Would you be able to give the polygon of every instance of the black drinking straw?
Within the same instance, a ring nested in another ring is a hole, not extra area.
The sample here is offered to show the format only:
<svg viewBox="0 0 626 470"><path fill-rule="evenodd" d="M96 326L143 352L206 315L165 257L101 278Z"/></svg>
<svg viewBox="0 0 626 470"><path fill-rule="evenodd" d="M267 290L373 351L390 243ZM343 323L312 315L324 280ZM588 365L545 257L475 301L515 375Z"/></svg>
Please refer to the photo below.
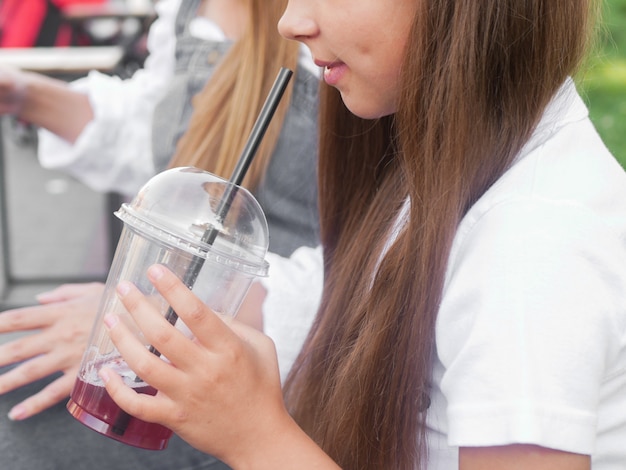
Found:
<svg viewBox="0 0 626 470"><path fill-rule="evenodd" d="M216 213L216 224L220 225L224 220L230 209L233 200L242 182L280 101L293 72L285 68L281 68L278 75L262 108L235 168L226 187L225 191L220 200ZM204 262L204 258L195 257L184 277L183 281L189 288L193 287ZM220 230L212 224L203 234L201 241L207 244L212 245ZM178 316L170 306L164 317L173 325L177 321ZM159 354L156 350L152 352Z"/></svg>
<svg viewBox="0 0 626 470"><path fill-rule="evenodd" d="M256 121L249 137L230 178L226 189L219 202L216 212L216 225L220 225L224 220L231 206L233 200L242 182L265 133L293 74L292 70L281 68ZM204 263L204 258L196 256L185 274L183 281L187 287L192 288ZM121 409L111 431L123 436L128 425L130 416ZM220 231L215 225L211 225L203 234L201 241L211 246ZM173 325L177 322L178 316L170 305L164 317ZM152 344L148 350L155 355L161 354ZM135 381L140 382L140 378L136 376Z"/></svg>

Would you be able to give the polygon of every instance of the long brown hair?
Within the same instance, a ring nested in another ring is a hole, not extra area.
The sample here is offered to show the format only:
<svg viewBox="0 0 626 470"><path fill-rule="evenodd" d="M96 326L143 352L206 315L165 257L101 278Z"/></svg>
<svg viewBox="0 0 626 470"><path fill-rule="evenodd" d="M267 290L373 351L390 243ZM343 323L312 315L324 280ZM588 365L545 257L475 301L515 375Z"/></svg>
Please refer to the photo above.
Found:
<svg viewBox="0 0 626 470"><path fill-rule="evenodd" d="M249 12L247 23L241 38L235 42L203 89L193 100L194 111L187 131L179 142L176 154L169 166L197 166L226 178L230 176L268 93L280 68L285 67L295 70L298 59L298 44L284 39L278 34L277 23L286 5L286 0L244 0ZM277 141L289 104L293 86L291 84L285 94L260 145L243 185L253 190L262 179Z"/></svg>
<svg viewBox="0 0 626 470"><path fill-rule="evenodd" d="M484 0L442 1L416 0L418 7L404 61L397 114L374 121L365 121L349 114L336 91L325 87L322 94L320 158L320 207L325 269L324 295L318 316L285 386L285 397L290 411L303 428L345 469L411 469L425 467L427 461L425 415L428 404L434 349L434 326L441 298L449 251L458 223L470 207L507 169L536 126L548 102L582 58L592 15L589 0ZM381 259L391 229L406 199L411 200L405 224L395 242Z"/></svg>

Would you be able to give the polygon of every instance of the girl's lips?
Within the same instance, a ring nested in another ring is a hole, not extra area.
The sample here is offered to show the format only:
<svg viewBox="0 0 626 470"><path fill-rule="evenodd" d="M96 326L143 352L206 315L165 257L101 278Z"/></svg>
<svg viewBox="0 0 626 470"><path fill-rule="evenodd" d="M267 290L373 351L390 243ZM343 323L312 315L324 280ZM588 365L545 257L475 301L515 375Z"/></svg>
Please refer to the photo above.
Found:
<svg viewBox="0 0 626 470"><path fill-rule="evenodd" d="M331 86L335 86L339 81L345 72L347 68L345 64L341 62L336 62L332 63L327 63L324 67L323 78L326 83Z"/></svg>

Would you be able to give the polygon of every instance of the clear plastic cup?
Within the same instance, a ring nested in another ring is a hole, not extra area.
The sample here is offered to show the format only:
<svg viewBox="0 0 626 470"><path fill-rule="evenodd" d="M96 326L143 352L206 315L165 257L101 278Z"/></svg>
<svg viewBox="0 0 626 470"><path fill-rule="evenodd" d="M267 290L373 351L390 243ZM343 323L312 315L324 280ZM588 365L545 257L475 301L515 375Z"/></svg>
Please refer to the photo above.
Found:
<svg viewBox="0 0 626 470"><path fill-rule="evenodd" d="M67 408L74 417L87 426L115 440L146 449L165 449L172 432L165 427L131 417L118 407L108 395L98 374L99 369L105 365L117 371L127 384L140 393L155 394L156 390L136 376L128 367L110 340L102 322L104 313L115 312L154 354L159 354L145 340L132 319L116 295L115 288L120 281L127 280L135 284L176 327L191 337L190 332L147 279L145 270L154 263L163 264L175 273L213 310L222 314L235 315L254 278L267 275L268 264L265 260L269 239L266 219L258 203L248 191L207 172L194 168L178 168L163 172L150 180L140 191L130 204L124 204L116 214L124 224L98 313Z"/></svg>

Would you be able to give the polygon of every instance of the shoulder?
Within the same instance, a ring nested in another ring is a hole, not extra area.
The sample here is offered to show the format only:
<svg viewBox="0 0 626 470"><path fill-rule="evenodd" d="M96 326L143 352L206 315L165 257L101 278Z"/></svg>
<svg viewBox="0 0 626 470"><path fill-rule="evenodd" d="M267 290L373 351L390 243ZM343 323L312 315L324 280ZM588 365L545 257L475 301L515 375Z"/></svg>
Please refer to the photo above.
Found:
<svg viewBox="0 0 626 470"><path fill-rule="evenodd" d="M447 286L459 279L473 282L475 287L482 278L492 276L489 282L490 289L505 288L509 290L525 288L555 293L563 288L570 299L586 294L594 298L609 295L615 300L621 289L626 289L626 174L596 137L588 122L582 121L567 126L519 161L470 209L459 225L453 244L447 274ZM481 275L472 277L467 269L478 269Z"/></svg>
<svg viewBox="0 0 626 470"><path fill-rule="evenodd" d="M453 253L472 239L472 233L488 234L502 241L520 239L532 240L537 237L546 243L550 240L573 241L583 236L610 237L620 241L623 249L626 242L626 173L604 145L588 117L586 109L577 94L570 89L567 100L558 100L550 106L535 132L510 169L472 206L461 222L456 237Z"/></svg>
<svg viewBox="0 0 626 470"><path fill-rule="evenodd" d="M515 163L470 209L459 225L448 262L441 321L460 321L467 328L483 317L486 324L498 321L525 324L531 318L546 325L572 324L572 317L580 323L581 342L589 327L619 335L626 333L626 301L622 293L626 291L626 174L601 142L588 119L584 117L555 127Z"/></svg>
<svg viewBox="0 0 626 470"><path fill-rule="evenodd" d="M572 452L592 453L597 427L599 397L612 374L622 374L626 363L626 235L626 174L601 142L584 112L576 112L544 121L512 167L473 205L460 223L452 246L436 328L437 384L446 400L450 445L501 445L512 442L527 442Z"/></svg>

